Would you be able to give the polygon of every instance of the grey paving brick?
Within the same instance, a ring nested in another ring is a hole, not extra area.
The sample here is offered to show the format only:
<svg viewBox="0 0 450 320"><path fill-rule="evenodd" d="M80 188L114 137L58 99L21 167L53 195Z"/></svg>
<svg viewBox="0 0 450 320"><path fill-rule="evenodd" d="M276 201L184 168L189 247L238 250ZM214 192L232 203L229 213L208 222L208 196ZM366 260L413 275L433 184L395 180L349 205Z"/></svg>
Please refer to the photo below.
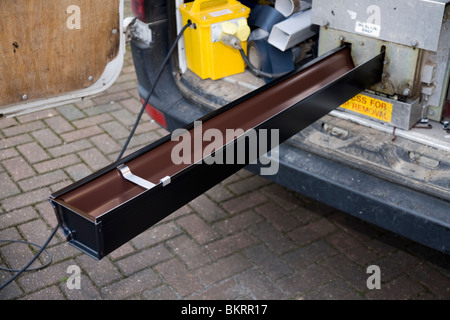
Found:
<svg viewBox="0 0 450 320"><path fill-rule="evenodd" d="M249 294L248 289L244 287L235 280L233 279L229 279L214 285L203 291L198 292L188 297L188 299L197 300L238 300L245 296Z"/></svg>
<svg viewBox="0 0 450 320"><path fill-rule="evenodd" d="M125 257L134 252L136 252L136 249L132 246L130 242L127 242L119 248L114 251L108 255L109 258L114 261Z"/></svg>
<svg viewBox="0 0 450 320"><path fill-rule="evenodd" d="M181 235L166 242L170 248L189 269L194 269L203 266L204 264L208 264L212 262L212 258L208 254L205 247L199 245L191 238L184 234Z"/></svg>
<svg viewBox="0 0 450 320"><path fill-rule="evenodd" d="M284 188L279 185L275 184L271 184L260 190L263 194L282 207L287 210L292 210L302 205L302 202L298 198L293 195L293 193Z"/></svg>
<svg viewBox="0 0 450 320"><path fill-rule="evenodd" d="M121 274L115 265L108 259L103 259L99 262L90 257L86 255L82 255L77 258L78 263L74 264L83 268L89 276L89 277L96 285L101 287L123 278Z"/></svg>
<svg viewBox="0 0 450 320"><path fill-rule="evenodd" d="M55 184L51 185L50 188L51 193L54 193L59 191L72 184L73 182L71 180L67 179L65 180Z"/></svg>
<svg viewBox="0 0 450 320"><path fill-rule="evenodd" d="M297 219L298 219L301 225L305 225L313 221L316 221L323 217L319 213L306 208L307 207L297 207L297 208L289 212Z"/></svg>
<svg viewBox="0 0 450 320"><path fill-rule="evenodd" d="M152 269L149 268L142 271L131 276L109 285L102 288L101 293L106 299L117 300L125 299L154 287L161 285L161 280L159 277Z"/></svg>
<svg viewBox="0 0 450 320"><path fill-rule="evenodd" d="M80 110L93 107L96 104L90 99L85 99L81 101L78 101L74 103Z"/></svg>
<svg viewBox="0 0 450 320"><path fill-rule="evenodd" d="M136 120L136 116L128 110L125 108L121 108L111 113L116 119L126 127L131 127L135 124Z"/></svg>
<svg viewBox="0 0 450 320"><path fill-rule="evenodd" d="M26 240L42 245L47 240L50 235L52 230L40 219L38 220L34 220L20 225L18 228ZM58 243L57 238L53 238L49 245L50 246L54 245Z"/></svg>
<svg viewBox="0 0 450 320"><path fill-rule="evenodd" d="M218 202L222 202L231 198L235 196L227 189L221 184L218 184L206 192L207 195L214 201L218 203Z"/></svg>
<svg viewBox="0 0 450 320"><path fill-rule="evenodd" d="M47 128L41 130L35 131L34 130L31 134L35 139L37 141L45 148L50 148L61 144L62 140L49 129Z"/></svg>
<svg viewBox="0 0 450 320"><path fill-rule="evenodd" d="M16 184L13 182L7 173L0 173L0 185L2 186L0 189L0 199L15 195L20 193L20 191Z"/></svg>
<svg viewBox="0 0 450 320"><path fill-rule="evenodd" d="M61 138L67 143L86 138L94 136L100 134L104 133L103 132L99 127L95 126L85 128L76 130L67 133L61 134Z"/></svg>
<svg viewBox="0 0 450 320"><path fill-rule="evenodd" d="M117 140L120 139L126 138L128 137L130 133L120 122L116 121L111 121L113 122L108 122L100 125L111 137Z"/></svg>
<svg viewBox="0 0 450 320"><path fill-rule="evenodd" d="M353 262L346 257L342 254L337 254L339 255L332 256L325 259L320 264L325 267L341 279L345 281L349 284L359 292L364 293L368 291L367 280L371 274L367 274L367 269L370 265L362 266Z"/></svg>
<svg viewBox="0 0 450 320"><path fill-rule="evenodd" d="M291 266L296 269L308 267L311 264L319 262L328 257L336 255L337 251L325 241L319 240L309 244L301 247L293 251L288 252L283 255L283 259Z"/></svg>
<svg viewBox="0 0 450 320"><path fill-rule="evenodd" d="M69 143L65 143L62 145L57 146L49 149L50 154L54 157L54 158L72 154L79 151L87 149L93 147L92 143L89 140L85 139L81 139L83 140L79 140Z"/></svg>
<svg viewBox="0 0 450 320"><path fill-rule="evenodd" d="M24 207L24 208L17 210L8 212L0 215L0 229L6 228L12 226L20 224L30 220L38 218L38 216L35 210L31 207Z"/></svg>
<svg viewBox="0 0 450 320"><path fill-rule="evenodd" d="M49 202L47 197L47 199L46 199L42 202L35 205L36 210L37 210L42 218L47 224L51 226L55 226L58 224L54 210Z"/></svg>
<svg viewBox="0 0 450 320"><path fill-rule="evenodd" d="M299 225L301 223L297 219L288 212L287 212L278 205L272 202L268 202L256 208L255 211L263 216L271 223L275 226L275 228L283 232L291 230Z"/></svg>
<svg viewBox="0 0 450 320"><path fill-rule="evenodd" d="M226 236L239 231L244 230L257 223L262 221L262 217L256 214L253 210L249 210L233 216L227 219L219 221L213 224L214 229L222 235Z"/></svg>
<svg viewBox="0 0 450 320"><path fill-rule="evenodd" d="M295 229L288 234L294 242L300 245L304 245L306 244L324 237L329 234L335 231L336 227L326 219L320 219L320 220L312 222L304 226Z"/></svg>
<svg viewBox="0 0 450 320"><path fill-rule="evenodd" d="M2 120L0 123L0 130L11 127L12 126L18 125L19 122L18 122L16 118L12 118L13 117L9 118L3 119Z"/></svg>
<svg viewBox="0 0 450 320"><path fill-rule="evenodd" d="M23 240L23 237L21 236L16 228L9 227L9 228L4 229L0 230L0 239L7 240ZM0 243L0 246L7 245L7 243Z"/></svg>
<svg viewBox="0 0 450 320"><path fill-rule="evenodd" d="M100 150L96 149L87 149L89 150L84 150L77 153L84 162L91 168L95 171L99 170L111 164L112 162L107 159L101 152Z"/></svg>
<svg viewBox="0 0 450 320"><path fill-rule="evenodd" d="M204 194L191 201L189 204L196 212L202 216L205 220L209 222L224 218L228 216L226 212L222 209L214 202L208 198L205 194Z"/></svg>
<svg viewBox="0 0 450 320"><path fill-rule="evenodd" d="M57 285L62 282L69 276L70 276L67 272L68 267L72 265L76 265L76 262L73 260L67 260L58 264L54 264L42 270L37 271L23 274L18 280L20 284L25 290L27 292L32 292L48 287L52 285Z"/></svg>
<svg viewBox="0 0 450 320"><path fill-rule="evenodd" d="M156 266L155 268L164 278L171 287L181 296L186 296L204 288L198 277L189 271L187 269L180 261L176 259L171 260L163 263Z"/></svg>
<svg viewBox="0 0 450 320"><path fill-rule="evenodd" d="M108 101L107 103L103 104L99 104L95 101L93 101L94 103L91 107L83 109L84 112L90 117L101 114L106 113L112 112L121 108L121 105L112 101Z"/></svg>
<svg viewBox="0 0 450 320"><path fill-rule="evenodd" d="M57 108L57 111L64 116L67 120L72 122L75 120L81 119L85 117L85 116L75 105L69 104L71 105L65 105Z"/></svg>
<svg viewBox="0 0 450 320"><path fill-rule="evenodd" d="M88 279L82 275L80 285L80 289L72 288L74 289L69 289L65 282L59 285L60 290L65 293L64 294L67 298L67 300L94 301L92 300L103 300L103 297L96 286Z"/></svg>
<svg viewBox="0 0 450 320"><path fill-rule="evenodd" d="M209 286L217 282L221 281L252 267L252 265L240 254L234 254L234 255L221 259L214 263L210 265L205 266L197 270L196 273L200 278L202 282Z"/></svg>
<svg viewBox="0 0 450 320"><path fill-rule="evenodd" d="M345 232L337 232L330 235L326 238L328 242L333 246L337 248L346 255L349 259L362 265L366 265L378 259L379 257L377 254L370 250L360 242L353 238L352 236Z"/></svg>
<svg viewBox="0 0 450 320"><path fill-rule="evenodd" d="M157 264L170 259L174 256L161 244L154 247L138 252L133 255L118 261L115 263L123 274L129 275L138 271Z"/></svg>
<svg viewBox="0 0 450 320"><path fill-rule="evenodd" d="M253 225L248 229L250 233L258 238L267 245L268 248L273 251L280 254L293 250L297 247L294 242L291 241L288 236L282 233L277 230L270 224L266 222L263 222Z"/></svg>
<svg viewBox="0 0 450 320"><path fill-rule="evenodd" d="M160 130L161 128L159 124L158 124L145 113L144 114L140 123L137 129L136 130L136 134L138 135L144 133L153 131L156 132L161 135L164 136L168 134L166 130L165 134L160 134Z"/></svg>
<svg viewBox="0 0 450 320"><path fill-rule="evenodd" d="M270 181L262 177L258 176L251 175L246 179L233 183L227 185L227 188L233 192L237 195L241 195L260 188L266 185L270 184Z"/></svg>
<svg viewBox="0 0 450 320"><path fill-rule="evenodd" d="M45 288L29 295L25 296L22 300L37 300L41 301L50 300L64 300L64 297L62 293L59 289L57 285L53 285L53 286Z"/></svg>
<svg viewBox="0 0 450 320"><path fill-rule="evenodd" d="M30 248L28 244L15 242L10 243L5 245L0 248L0 253L2 256L3 260L7 263L7 267L13 269L19 270L28 263L35 253ZM41 261L37 260L29 268L34 268L42 266ZM42 257L44 260L49 258L44 255ZM22 240L20 239L10 239L13 240ZM40 249L35 247L34 249Z"/></svg>
<svg viewBox="0 0 450 320"><path fill-rule="evenodd" d="M305 295L300 298L306 300L363 300L364 298L363 296L347 285L344 281L338 279L324 285L314 289Z"/></svg>
<svg viewBox="0 0 450 320"><path fill-rule="evenodd" d="M243 251L246 256L253 262L253 264L273 281L293 274L295 269L292 268L283 258L276 254L270 251L263 245L258 245L248 248Z"/></svg>
<svg viewBox="0 0 450 320"><path fill-rule="evenodd" d="M225 256L227 256L236 252L239 252L246 248L254 245L258 243L251 235L244 231L240 232L240 233L233 235L220 239L208 244L207 249L212 256L216 259L219 259Z"/></svg>
<svg viewBox="0 0 450 320"><path fill-rule="evenodd" d="M43 175L36 175L30 178L20 181L19 185L24 192L44 187L49 186L68 179L67 175L61 170L51 172L42 174Z"/></svg>
<svg viewBox="0 0 450 320"><path fill-rule="evenodd" d="M380 267L381 271L381 280L385 282L389 281L400 275L405 272L413 269L420 264L419 259L410 254L403 251L400 251L393 254L372 263L372 264Z"/></svg>
<svg viewBox="0 0 450 320"><path fill-rule="evenodd" d="M446 300L450 300L450 279L442 274L427 263L428 264L420 264L414 268L408 270L407 272L411 279L415 280L422 284L426 289L433 293L435 297L439 297L439 299Z"/></svg>
<svg viewBox="0 0 450 320"><path fill-rule="evenodd" d="M2 290L0 290L0 300L12 300L17 299L24 294L23 292L18 285L14 282L12 282L12 283ZM0 282L1 284L6 283L11 276L11 273L0 270Z"/></svg>
<svg viewBox="0 0 450 320"><path fill-rule="evenodd" d="M54 116L58 114L57 113L55 109L46 109L48 110L44 110L30 113L23 115L20 116L16 118L20 123L26 123L38 120L49 118Z"/></svg>
<svg viewBox="0 0 450 320"><path fill-rule="evenodd" d="M75 129L73 125L62 117L63 116L56 116L51 118L45 119L44 120L49 127L55 132L58 134L61 134Z"/></svg>
<svg viewBox="0 0 450 320"><path fill-rule="evenodd" d="M151 246L169 239L178 235L182 233L180 227L173 222L169 222L165 223L159 224L153 227L136 237L131 241L134 246L138 249L142 249Z"/></svg>
<svg viewBox="0 0 450 320"><path fill-rule="evenodd" d="M7 137L3 139L0 139L0 150L11 148L24 143L30 142L32 141L32 137L28 134L22 134L22 135L10 137Z"/></svg>
<svg viewBox="0 0 450 320"><path fill-rule="evenodd" d="M234 214L254 207L258 205L262 204L268 200L262 193L255 191L236 198L231 199L223 203L222 205L229 213Z"/></svg>
<svg viewBox="0 0 450 320"><path fill-rule="evenodd" d="M187 233L198 242L202 244L212 241L218 238L219 236L212 227L211 227L195 214L190 214L192 215L182 217L176 221L177 224L186 230Z"/></svg>
<svg viewBox="0 0 450 320"><path fill-rule="evenodd" d="M330 220L337 226L348 233L354 238L359 240L361 242L365 242L369 241L374 238L379 238L380 236L381 229L375 227L370 224L350 215L346 214L342 212L338 212L330 216Z"/></svg>
<svg viewBox="0 0 450 320"><path fill-rule="evenodd" d="M130 141L128 149L131 150L135 149L139 149L145 146L150 144L155 141L159 140L161 137L159 134L154 131L149 132L138 135L134 135L131 141ZM122 139L117 142L122 146L125 144L126 139ZM128 139L128 134L127 137Z"/></svg>
<svg viewBox="0 0 450 320"><path fill-rule="evenodd" d="M255 269L251 269L244 272L238 275L236 279L239 283L254 299L259 300L277 300L286 299L289 297L268 278L261 272Z"/></svg>
<svg viewBox="0 0 450 320"><path fill-rule="evenodd" d="M12 126L2 130L5 135L5 136L12 137L17 135L31 132L36 131L45 127L45 124L41 121L36 121L28 123L25 124Z"/></svg>
<svg viewBox="0 0 450 320"><path fill-rule="evenodd" d="M380 289L374 289L369 292L365 295L367 299L376 300L402 300L411 299L419 295L424 292L424 288L418 282L414 281L406 275L403 275L386 283L382 283Z"/></svg>
<svg viewBox="0 0 450 320"><path fill-rule="evenodd" d="M36 170L38 173L42 173L52 171L63 168L67 167L80 162L79 158L75 155L71 154L57 158L38 163L33 166Z"/></svg>
<svg viewBox="0 0 450 320"><path fill-rule="evenodd" d="M79 120L75 121L71 123L79 129L93 126L97 126L103 123L113 120L112 116L106 113L107 114L103 114L96 116L88 117L84 117Z"/></svg>
<svg viewBox="0 0 450 320"><path fill-rule="evenodd" d="M121 151L122 147L116 142L112 139L107 134L103 134L91 138L90 140L94 143L99 150L105 154L109 154L113 152Z"/></svg>
<svg viewBox="0 0 450 320"><path fill-rule="evenodd" d="M61 243L50 247L47 247L47 251L51 254L52 258L52 261L55 263L62 261L82 255L82 253L74 247L70 245L67 241L65 241Z"/></svg>
<svg viewBox="0 0 450 320"><path fill-rule="evenodd" d="M169 287L165 285L148 290L144 291L142 294L143 299L150 300L178 300L179 296Z"/></svg>
<svg viewBox="0 0 450 320"><path fill-rule="evenodd" d="M122 76L121 78L117 79L116 83L107 90L106 93L111 93L123 91L127 91L132 90L136 88L137 84L135 81L129 81L137 79L135 74L130 74L132 75L128 77L126 76ZM139 111L134 112L138 114ZM122 100L121 102L125 101L126 100Z"/></svg>
<svg viewBox="0 0 450 320"><path fill-rule="evenodd" d="M47 188L43 188L25 193L22 193L18 195L11 197L2 200L2 205L5 210L9 211L29 206L36 203L41 202L48 199L48 197L51 193Z"/></svg>
<svg viewBox="0 0 450 320"><path fill-rule="evenodd" d="M2 161L6 159L15 157L19 156L19 153L13 148L5 149L1 149L0 147L0 161ZM2 139L0 142L1 145L1 141L3 141Z"/></svg>
<svg viewBox="0 0 450 320"><path fill-rule="evenodd" d="M65 168L65 170L74 181L78 181L87 176L93 173L93 170L92 170L83 163L81 163L76 165Z"/></svg>
<svg viewBox="0 0 450 320"><path fill-rule="evenodd" d="M19 158L15 158L3 161L3 165L11 176L14 181L18 181L22 179L28 178L34 176L35 173L33 169L22 157L17 157Z"/></svg>
<svg viewBox="0 0 450 320"><path fill-rule="evenodd" d="M278 280L276 283L283 291L289 294L289 296L299 296L303 295L312 290L320 286L325 285L335 279L335 276L321 266L314 264L305 269L301 269L297 271L294 275Z"/></svg>
<svg viewBox="0 0 450 320"><path fill-rule="evenodd" d="M93 98L93 100L96 104L100 105L108 103L115 102L127 99L131 96L126 92L122 92L124 91L115 93L109 94L102 94L97 97Z"/></svg>

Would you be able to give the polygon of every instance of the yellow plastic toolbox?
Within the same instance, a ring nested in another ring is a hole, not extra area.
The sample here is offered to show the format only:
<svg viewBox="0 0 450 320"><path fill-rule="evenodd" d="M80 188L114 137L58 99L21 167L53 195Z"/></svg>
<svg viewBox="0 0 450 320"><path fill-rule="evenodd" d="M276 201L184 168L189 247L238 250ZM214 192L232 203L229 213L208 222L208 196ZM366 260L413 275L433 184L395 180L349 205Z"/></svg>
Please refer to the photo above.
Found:
<svg viewBox="0 0 450 320"><path fill-rule="evenodd" d="M193 25L184 32L187 65L189 69L203 79L210 78L214 80L228 76L244 72L246 66L239 51L219 41L224 33L235 36L241 41L242 48L247 52L247 41L250 31L247 23L247 19L250 13L250 9L239 2L235 0L195 0L195 1L183 4L179 8L185 25L190 19Z"/></svg>

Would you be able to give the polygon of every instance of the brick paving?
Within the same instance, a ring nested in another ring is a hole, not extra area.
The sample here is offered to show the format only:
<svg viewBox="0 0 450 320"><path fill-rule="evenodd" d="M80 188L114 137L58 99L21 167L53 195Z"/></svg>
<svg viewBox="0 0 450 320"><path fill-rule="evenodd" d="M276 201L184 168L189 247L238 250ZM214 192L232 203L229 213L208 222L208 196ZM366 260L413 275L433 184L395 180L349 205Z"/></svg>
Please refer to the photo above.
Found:
<svg viewBox="0 0 450 320"><path fill-rule="evenodd" d="M373 226L286 189L263 178L242 170L224 181L98 262L67 244L59 232L48 248L53 257L53 263L43 270L26 273L0 292L1 300L38 300L181 299L260 299L283 300L347 299L351 300L392 299L450 299L450 257ZM118 155L140 106L131 54L128 50L123 71L115 85L104 94L83 102L0 121L0 239L20 239L43 244L56 224L56 218L47 199L50 194L113 162ZM0 265L18 269L30 259L35 249L14 243L0 243ZM128 153L132 152L167 134L145 114ZM371 265L378 265L381 271L381 289L369 290L366 283L369 276L366 269ZM81 269L81 290L70 290L67 285L68 269L73 264ZM0 270L0 283L5 282L12 273ZM45 264L44 254L33 266Z"/></svg>

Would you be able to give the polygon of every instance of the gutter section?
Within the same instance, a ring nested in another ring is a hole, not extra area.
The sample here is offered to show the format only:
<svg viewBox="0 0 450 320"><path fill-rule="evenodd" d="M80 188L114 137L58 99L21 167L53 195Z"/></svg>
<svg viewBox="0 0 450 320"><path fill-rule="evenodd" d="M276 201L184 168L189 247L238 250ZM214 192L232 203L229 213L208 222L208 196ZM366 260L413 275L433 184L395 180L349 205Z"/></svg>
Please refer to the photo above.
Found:
<svg viewBox="0 0 450 320"><path fill-rule="evenodd" d="M235 137L227 137L221 147L217 148L210 154L203 154L207 143L203 142L199 149L195 144L195 139L191 139L191 155L192 163L175 164L172 158L172 151L179 143L168 136L103 169L96 173L54 194L50 198L59 222L69 242L79 249L95 258L100 259L147 229L226 178L254 161L251 157L248 145L245 149L245 162L234 161L230 164L209 164L212 156L222 156L224 160L231 157L237 160L236 150L246 135ZM193 122L184 129L183 138L192 137L212 129L217 130L226 138L226 130L242 130L246 133L252 130L256 132L258 146L262 141L267 146L276 147L275 143L281 143L319 119L365 89L380 81L383 67L384 52L362 65L355 67L351 57L351 49L347 46L342 46L289 74L201 118L201 129ZM118 168L125 165L132 174L154 185L152 188L144 188L130 180L125 179ZM259 135L260 129L277 130L279 134L279 141L273 141L266 135ZM268 151L258 148L257 159Z"/></svg>

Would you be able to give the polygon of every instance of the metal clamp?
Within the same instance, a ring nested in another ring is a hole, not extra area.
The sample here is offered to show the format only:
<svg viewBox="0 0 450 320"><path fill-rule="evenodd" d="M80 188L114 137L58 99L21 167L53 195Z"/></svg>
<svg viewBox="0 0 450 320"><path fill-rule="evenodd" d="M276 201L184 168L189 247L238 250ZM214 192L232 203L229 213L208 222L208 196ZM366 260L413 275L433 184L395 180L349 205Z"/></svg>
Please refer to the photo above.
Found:
<svg viewBox="0 0 450 320"><path fill-rule="evenodd" d="M127 180L148 190L151 189L156 186L156 185L151 182L133 174L128 166L124 164L121 165L116 168L121 172L121 173L123 177ZM161 182L164 187L171 183L171 179L168 175L159 181Z"/></svg>
<svg viewBox="0 0 450 320"><path fill-rule="evenodd" d="M123 164L116 168L121 172L121 173L123 177L127 180L144 188L148 190L154 187L156 185L148 181L133 174L127 165Z"/></svg>

